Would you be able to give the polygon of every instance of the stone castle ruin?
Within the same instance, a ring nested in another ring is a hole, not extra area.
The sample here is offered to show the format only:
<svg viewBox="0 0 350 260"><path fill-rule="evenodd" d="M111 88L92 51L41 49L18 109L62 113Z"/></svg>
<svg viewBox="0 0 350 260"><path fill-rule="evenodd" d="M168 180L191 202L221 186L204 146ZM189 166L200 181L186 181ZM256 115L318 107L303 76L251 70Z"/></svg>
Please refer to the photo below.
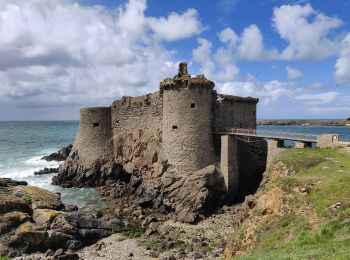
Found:
<svg viewBox="0 0 350 260"><path fill-rule="evenodd" d="M54 183L64 186L98 186L120 184L126 186L129 194L136 194L143 202L148 201L149 205L162 211L173 212L179 220L192 222L207 211L223 203L236 200L255 191L261 179L261 174L265 170L266 154L266 143L262 139L249 143L231 136L216 134L218 130L233 127L256 129L256 106L259 99L248 97L241 97L219 94L214 89L215 84L201 75L193 77L188 73L186 63L180 63L177 76L162 81L158 92L138 97L127 97L114 101L110 107L81 108L79 131L71 154L59 170L59 174L54 179Z"/></svg>

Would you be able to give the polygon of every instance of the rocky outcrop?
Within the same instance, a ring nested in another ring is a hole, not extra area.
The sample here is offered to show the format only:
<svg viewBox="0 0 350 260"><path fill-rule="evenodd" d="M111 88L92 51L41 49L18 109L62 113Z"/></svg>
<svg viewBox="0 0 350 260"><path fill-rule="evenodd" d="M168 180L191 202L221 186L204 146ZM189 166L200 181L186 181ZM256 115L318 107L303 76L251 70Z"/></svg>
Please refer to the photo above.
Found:
<svg viewBox="0 0 350 260"><path fill-rule="evenodd" d="M34 172L34 175L41 175L53 173L58 173L58 167L56 168L49 168L45 167L45 168Z"/></svg>
<svg viewBox="0 0 350 260"><path fill-rule="evenodd" d="M18 256L36 251L46 252L48 249L53 250L59 249L68 250L75 250L83 246L94 242L103 237L110 235L118 220L108 215L104 215L94 209L90 209L83 211L70 206L66 206L61 202L59 194L53 193L36 187L28 186L25 182L21 182L0 178L0 255L8 255L12 257Z"/></svg>
<svg viewBox="0 0 350 260"><path fill-rule="evenodd" d="M113 157L111 153L112 149L112 143L110 142L106 144L105 152L97 159L91 162L86 162L80 158L78 149L74 148L72 150L64 164L59 166L58 172L59 174L53 178L52 182L56 185L59 185L63 187L94 187L104 185L108 179L113 179L114 173L119 170L117 166L114 162Z"/></svg>
<svg viewBox="0 0 350 260"><path fill-rule="evenodd" d="M150 208L159 211L179 220L187 222L194 222L214 208L221 205L224 201L223 180L213 164L191 174L183 174L169 165L162 148L162 136L160 131L153 133L140 131L116 134L110 144L113 151L113 157L107 152L91 165L85 165L79 157L79 150L74 149L66 161L59 169L59 174L53 178L53 183L66 187L101 186L102 195L110 199L124 199L130 204L136 204L143 208Z"/></svg>
<svg viewBox="0 0 350 260"><path fill-rule="evenodd" d="M172 210L176 220L192 223L224 203L225 194L222 188L223 186L223 179L216 170L214 165L210 165L190 175L185 175L173 174L165 175L162 181L161 196L164 205Z"/></svg>
<svg viewBox="0 0 350 260"><path fill-rule="evenodd" d="M53 153L47 156L42 157L41 159L48 161L65 161L69 155L73 147L73 145L71 144L66 147L62 147L57 153Z"/></svg>

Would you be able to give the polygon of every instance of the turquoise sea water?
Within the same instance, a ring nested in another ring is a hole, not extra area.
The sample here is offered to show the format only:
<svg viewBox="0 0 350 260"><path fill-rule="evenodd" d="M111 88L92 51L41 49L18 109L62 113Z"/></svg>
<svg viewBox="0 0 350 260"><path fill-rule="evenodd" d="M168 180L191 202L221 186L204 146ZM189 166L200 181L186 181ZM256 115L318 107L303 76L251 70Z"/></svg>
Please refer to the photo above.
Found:
<svg viewBox="0 0 350 260"><path fill-rule="evenodd" d="M69 204L74 204L79 206L96 205L101 203L100 199L96 191L90 188L62 188L51 184L51 180L54 174L35 176L33 171L48 167L56 167L61 163L57 162L48 162L40 159L45 155L58 151L58 149L69 144L73 144L78 127L78 122L70 121L48 122L42 122L36 121L34 122L0 122L0 177L6 177L18 180L25 180L31 185L46 189L55 192L60 192L63 202Z"/></svg>
<svg viewBox="0 0 350 260"><path fill-rule="evenodd" d="M63 202L74 204L80 206L101 204L101 201L97 193L94 189L82 188L62 188L57 186L51 185L51 179L54 174L38 176L33 175L34 171L47 167L55 167L60 164L57 162L48 162L41 160L42 156L55 152L60 148L74 142L78 127L78 122L74 121L58 121L56 122L0 122L0 177L7 177L19 180L25 180L31 185L37 186L52 191L61 193ZM321 126L259 126L258 129L285 132L296 132L316 134L323 133L337 133L343 135L350 135L350 126L335 127Z"/></svg>

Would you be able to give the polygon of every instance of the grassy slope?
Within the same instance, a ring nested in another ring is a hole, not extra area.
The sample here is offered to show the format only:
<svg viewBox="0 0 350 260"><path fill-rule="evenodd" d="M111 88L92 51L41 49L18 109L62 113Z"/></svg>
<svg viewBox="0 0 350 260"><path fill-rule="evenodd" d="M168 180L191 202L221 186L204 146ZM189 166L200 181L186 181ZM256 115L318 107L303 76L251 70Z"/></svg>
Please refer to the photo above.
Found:
<svg viewBox="0 0 350 260"><path fill-rule="evenodd" d="M267 217L257 216L260 220L255 231L252 246L246 251L246 255L238 258L239 259L350 259L350 155L339 149L305 149L301 150L291 150L281 153L276 160L281 161L296 173L291 176L279 176L273 179L268 185L281 188L283 192L283 201L284 209ZM248 228L249 224L249 219L247 225L243 225L233 237L240 238ZM332 210L327 207L337 203L342 203L338 209ZM308 187L312 190L307 193L300 192L300 187ZM250 218L260 214L257 208ZM262 190L261 195L266 192Z"/></svg>

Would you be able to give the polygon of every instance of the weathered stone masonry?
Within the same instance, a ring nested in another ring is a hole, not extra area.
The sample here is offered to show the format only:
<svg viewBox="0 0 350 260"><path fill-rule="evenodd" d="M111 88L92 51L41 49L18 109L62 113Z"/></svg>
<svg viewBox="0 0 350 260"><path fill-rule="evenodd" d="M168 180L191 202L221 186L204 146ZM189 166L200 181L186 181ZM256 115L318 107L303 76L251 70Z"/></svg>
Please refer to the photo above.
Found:
<svg viewBox="0 0 350 260"><path fill-rule="evenodd" d="M104 181L97 181L102 177L116 180L121 168L125 172L141 179L145 190L157 189L161 191L159 196L165 204L176 209L179 204L188 204L188 196L196 196L199 201L203 200L200 196L216 198L211 192L214 190L225 193L227 198L231 200L239 192L242 182L256 182L254 174L256 158L249 144L225 135L221 137L216 135L217 130L231 127L256 128L256 106L258 99L218 94L214 89L215 84L201 75L193 77L187 73L187 64L182 63L176 76L162 81L158 92L138 97L125 97L112 103L111 107L99 108L83 108L80 112L80 127L71 155L60 169L60 173L54 181L58 184L69 182L72 186L103 185ZM201 173L207 180L203 182L201 192L205 190L207 195L190 195L180 189L180 183L186 183L185 179L197 172ZM251 161L251 165L247 167L240 164L240 160Z"/></svg>

